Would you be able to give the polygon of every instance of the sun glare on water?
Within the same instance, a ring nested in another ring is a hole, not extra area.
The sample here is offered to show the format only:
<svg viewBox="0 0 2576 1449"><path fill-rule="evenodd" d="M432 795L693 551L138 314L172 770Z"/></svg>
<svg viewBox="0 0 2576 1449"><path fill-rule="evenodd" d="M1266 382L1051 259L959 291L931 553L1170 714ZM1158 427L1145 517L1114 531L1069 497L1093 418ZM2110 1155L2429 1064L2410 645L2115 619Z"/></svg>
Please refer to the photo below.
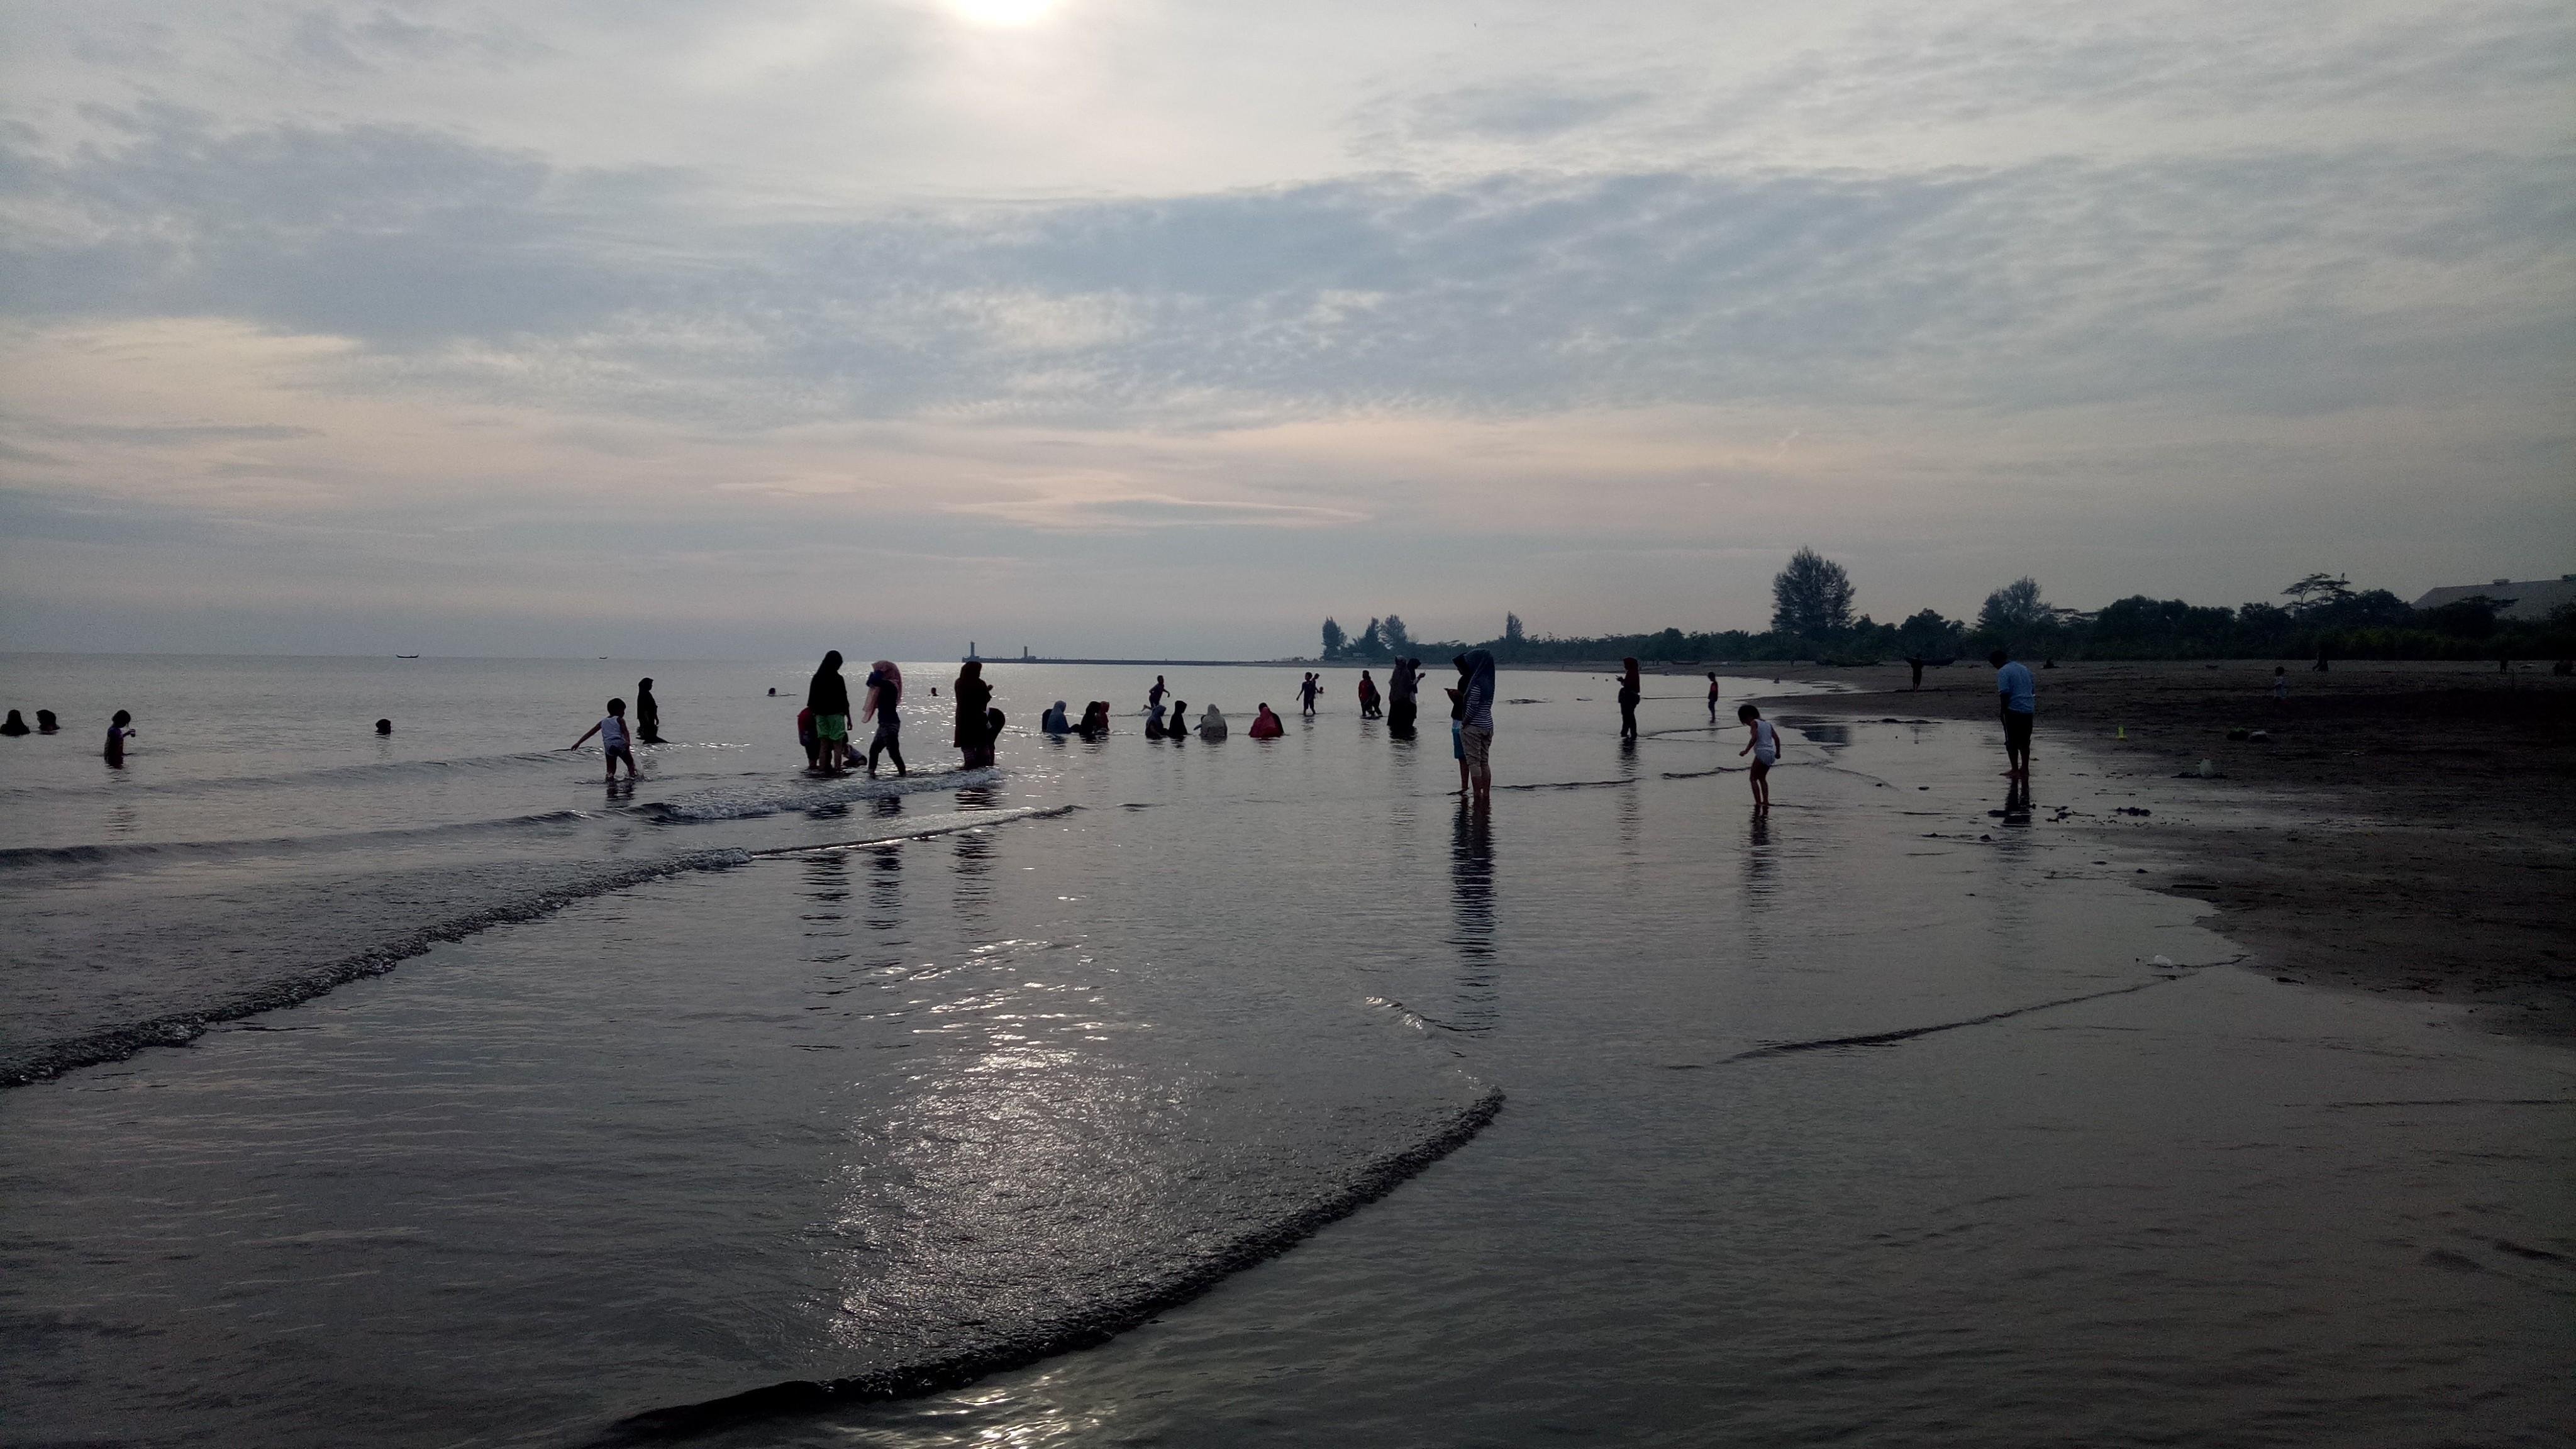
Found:
<svg viewBox="0 0 2576 1449"><path fill-rule="evenodd" d="M975 24L997 27L1015 27L1033 23L1043 18L1058 5L1058 0L948 0L949 7L962 18Z"/></svg>

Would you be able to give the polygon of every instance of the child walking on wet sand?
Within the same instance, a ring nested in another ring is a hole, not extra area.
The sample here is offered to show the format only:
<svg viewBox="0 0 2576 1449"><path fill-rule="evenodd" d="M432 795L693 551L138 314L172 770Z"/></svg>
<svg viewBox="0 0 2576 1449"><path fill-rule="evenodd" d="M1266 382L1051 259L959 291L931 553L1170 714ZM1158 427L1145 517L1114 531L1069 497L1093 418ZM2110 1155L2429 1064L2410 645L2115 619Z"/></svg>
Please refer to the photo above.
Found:
<svg viewBox="0 0 2576 1449"><path fill-rule="evenodd" d="M1775 726L1761 717L1758 708L1749 702L1739 707L1738 718L1749 727L1749 740L1738 756L1753 755L1750 780L1756 814L1766 814L1771 804L1766 776L1779 757L1779 743Z"/></svg>
<svg viewBox="0 0 2576 1449"><path fill-rule="evenodd" d="M569 748L578 749L595 735L601 738L606 766L606 779L612 783L616 780L618 764L623 761L630 781L640 776L631 751L631 739L625 717L626 702L621 698L613 698L606 702L606 715Z"/></svg>

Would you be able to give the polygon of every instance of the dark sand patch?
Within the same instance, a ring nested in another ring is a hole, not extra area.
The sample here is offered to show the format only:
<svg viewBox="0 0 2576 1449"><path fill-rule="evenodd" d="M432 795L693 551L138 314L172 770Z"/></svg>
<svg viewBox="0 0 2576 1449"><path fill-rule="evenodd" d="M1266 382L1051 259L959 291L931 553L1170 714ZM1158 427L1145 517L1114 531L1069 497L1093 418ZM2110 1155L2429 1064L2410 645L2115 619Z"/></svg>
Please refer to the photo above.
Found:
<svg viewBox="0 0 2576 1449"><path fill-rule="evenodd" d="M2160 849L2172 863L2140 881L2218 907L2217 928L2254 951L2261 968L2295 979L2472 1004L2497 1029L2576 1036L2576 683L2526 669L2507 677L2490 665L2340 663L2324 676L2293 663L2288 701L2271 699L2272 662L2073 663L2041 671L2037 794L2046 802L2053 772L2083 771L2134 786L2151 814L2104 823L2107 834ZM1909 691L1903 666L1801 673L1846 682L1864 692L1798 699L1799 710L1873 719L1994 719L1991 671L1964 660ZM2175 779L2203 759L2216 761L2224 779ZM2228 739L2230 729L2265 729L2271 743ZM2051 740L2082 746L2081 757L2047 748Z"/></svg>

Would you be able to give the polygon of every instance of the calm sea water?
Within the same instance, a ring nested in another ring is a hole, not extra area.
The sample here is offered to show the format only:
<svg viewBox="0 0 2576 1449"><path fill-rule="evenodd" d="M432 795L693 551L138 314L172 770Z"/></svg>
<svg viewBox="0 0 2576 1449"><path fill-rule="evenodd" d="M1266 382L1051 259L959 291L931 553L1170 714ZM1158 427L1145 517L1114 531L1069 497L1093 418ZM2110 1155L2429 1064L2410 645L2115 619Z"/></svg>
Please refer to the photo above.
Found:
<svg viewBox="0 0 2576 1449"><path fill-rule="evenodd" d="M2140 891L2106 785L2044 740L2034 821L1997 821L1993 745L1976 727L1806 719L1795 682L1755 684L1792 746L1765 825L1689 681L1658 681L1625 748L1604 679L1506 674L1490 817L1462 814L1440 712L1412 745L1357 717L1344 670L1313 723L1285 711L1297 671L1166 670L1182 697L1235 717L1229 741L1147 742L1134 716L1151 671L992 666L1012 728L996 771L959 775L929 688L954 668L910 665L912 780L812 781L793 766L805 664L15 658L0 660L0 704L57 709L64 735L0 741L0 1069L25 1083L0 1092L0 1438L12 1443L510 1444L669 1439L742 1444L2563 1443L2576 1416L2576 1055L2466 1032L2443 1010L2313 993L2243 970L2187 903ZM650 672L669 736L630 793L562 746ZM1121 733L1059 743L1026 732L1052 699L1114 701ZM120 706L144 731L124 772L104 769L95 738ZM1283 741L1241 734L1262 699L1292 716Z"/></svg>

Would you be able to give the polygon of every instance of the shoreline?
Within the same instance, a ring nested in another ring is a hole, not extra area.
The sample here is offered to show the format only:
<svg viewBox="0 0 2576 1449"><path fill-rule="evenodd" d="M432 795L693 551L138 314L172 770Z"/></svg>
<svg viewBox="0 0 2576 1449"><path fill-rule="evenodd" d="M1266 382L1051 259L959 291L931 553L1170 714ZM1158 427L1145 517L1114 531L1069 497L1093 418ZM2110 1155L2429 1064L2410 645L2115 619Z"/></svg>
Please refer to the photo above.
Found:
<svg viewBox="0 0 2576 1449"><path fill-rule="evenodd" d="M2472 665L2354 663L2326 675L2293 673L2289 700L2271 699L2271 662L2073 663L2041 672L2036 781L2044 810L2053 772L2049 746L2070 747L2103 779L2137 786L2150 814L2087 827L2165 857L2140 884L2215 907L2211 925L2254 954L2248 965L2287 980L2373 994L2409 993L2466 1007L2485 1028L2561 1040L2576 1037L2576 736L2576 690L2569 681ZM1988 670L1962 664L1910 691L1903 666L1835 670L1855 692L1798 698L1798 711L1852 717L1992 721L1996 708ZM2218 778L2179 778L2205 758L2220 767ZM2268 731L2270 743L2228 739L2231 727Z"/></svg>

